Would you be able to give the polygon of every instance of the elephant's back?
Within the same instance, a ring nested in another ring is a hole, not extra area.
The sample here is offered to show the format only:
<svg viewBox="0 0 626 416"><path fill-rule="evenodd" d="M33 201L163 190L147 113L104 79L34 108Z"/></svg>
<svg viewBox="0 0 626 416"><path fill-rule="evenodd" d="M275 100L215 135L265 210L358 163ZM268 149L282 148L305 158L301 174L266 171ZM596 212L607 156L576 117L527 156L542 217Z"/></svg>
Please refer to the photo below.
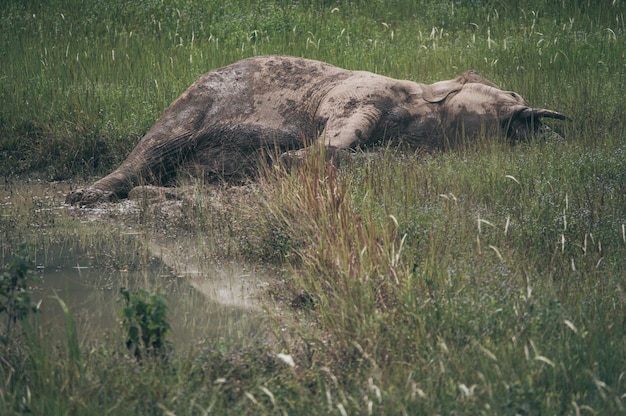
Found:
<svg viewBox="0 0 626 416"><path fill-rule="evenodd" d="M271 130L288 128L298 130L302 129L311 134L314 123L313 117L322 99L332 88L351 76L352 72L322 62L294 57L272 55L249 58L206 73L183 94L180 99L195 108L202 109L204 116L205 127L210 128L222 126L231 127L235 125L256 129Z"/></svg>
<svg viewBox="0 0 626 416"><path fill-rule="evenodd" d="M294 102L305 110L314 109L325 94L337 84L350 77L352 72L322 62L301 58L276 55L269 55L245 59L224 67L208 72L189 88L188 93L210 97L216 111L228 113L233 111L240 115L250 114L255 111L261 112L286 105L293 107ZM260 104L262 108L255 108Z"/></svg>

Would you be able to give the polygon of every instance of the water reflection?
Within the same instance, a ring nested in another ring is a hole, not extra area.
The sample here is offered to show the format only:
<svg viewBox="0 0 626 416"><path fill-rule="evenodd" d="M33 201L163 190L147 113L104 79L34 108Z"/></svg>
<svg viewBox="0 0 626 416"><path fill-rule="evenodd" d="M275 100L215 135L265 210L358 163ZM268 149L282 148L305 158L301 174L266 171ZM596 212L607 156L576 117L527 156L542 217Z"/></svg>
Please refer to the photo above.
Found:
<svg viewBox="0 0 626 416"><path fill-rule="evenodd" d="M255 268L232 264L226 264L200 267L192 258L183 260L164 246L153 243L150 248L169 265L155 259L139 271L113 270L100 264L78 247L65 248L60 252L47 255L48 260L39 266L41 281L34 285L34 300L41 303L41 321L60 342L64 339L65 317L55 295L62 299L70 308L78 329L81 342L97 339L121 332L119 311L123 304L119 299L120 288L125 287L131 290L143 289L150 291L162 288L166 293L169 309L168 317L172 328L172 339L177 344L191 345L212 338L236 339L247 338L265 339L264 311L255 304L254 289L263 283L261 272ZM174 263L174 257L182 260Z"/></svg>

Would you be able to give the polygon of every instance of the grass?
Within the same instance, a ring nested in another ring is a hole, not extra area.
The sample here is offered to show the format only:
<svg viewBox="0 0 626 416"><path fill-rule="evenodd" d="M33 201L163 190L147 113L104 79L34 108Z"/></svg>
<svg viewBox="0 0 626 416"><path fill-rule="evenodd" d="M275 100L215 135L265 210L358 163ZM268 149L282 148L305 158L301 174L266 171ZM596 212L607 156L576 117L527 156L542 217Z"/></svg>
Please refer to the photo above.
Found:
<svg viewBox="0 0 626 416"><path fill-rule="evenodd" d="M238 190L200 188L178 217L167 218L147 204L133 218L145 233L195 233L206 256L233 257L279 263L290 271L284 285L275 288L278 300L305 292L313 298L314 310L296 310L294 322L276 321L277 345L206 340L202 347L175 351L167 364L138 364L126 356L122 340L105 340L76 348L51 346L43 329L3 355L1 413L160 413L417 414L613 414L624 413L626 248L625 107L623 95L626 85L624 3L620 1L589 2L425 1L319 2L315 1L235 2L219 6L202 2L93 2L79 6L69 1L11 2L0 12L3 29L0 44L6 58L0 62L0 171L5 178L0 226L3 252L28 238L44 249L75 237L102 254L103 264L115 257L134 267L144 267L146 249L142 242L131 238L121 245L109 244L122 233L124 222L116 220L114 226L81 222L65 210L55 210L70 185L53 182L44 196L24 194L15 177L84 180L112 169L165 109L200 73L255 54L282 53L310 57L345 67L427 82L450 78L470 68L525 97L533 106L551 108L569 115L573 122L552 124L566 139L565 143L534 141L511 146L489 137L444 153L412 155L390 150L354 157L337 170L314 155L303 168L289 173L276 169L264 172L256 185ZM294 357L294 369L277 358L279 351Z"/></svg>
<svg viewBox="0 0 626 416"><path fill-rule="evenodd" d="M414 413L438 412L489 413L567 413L583 403L597 411L599 406L614 412L623 411L618 394L609 397L603 389L608 378L619 386L624 370L622 308L624 283L621 275L625 242L622 231L624 195L619 175L603 179L603 192L590 190L599 181L592 167L600 157L607 172L620 167L624 157L584 154L556 143L542 148L482 149L479 153L440 155L430 160L402 159L387 155L374 163L359 163L339 178L325 172L323 184L310 167L269 201L295 200L275 209L281 229L294 229L311 238L298 250L302 263L295 278L299 286L317 297L320 325L332 334L339 363L346 365L345 384L359 383L364 390L370 376L380 390L416 399L403 401L394 396L381 408L397 413L400 402ZM544 155L552 152L575 163L557 163ZM598 377L599 357L612 357ZM468 173L460 179L444 175L462 169ZM308 186L319 190L312 200L300 199L313 193ZM368 194L346 196L355 191ZM615 343L606 340L616 334ZM366 408L355 406L356 413Z"/></svg>

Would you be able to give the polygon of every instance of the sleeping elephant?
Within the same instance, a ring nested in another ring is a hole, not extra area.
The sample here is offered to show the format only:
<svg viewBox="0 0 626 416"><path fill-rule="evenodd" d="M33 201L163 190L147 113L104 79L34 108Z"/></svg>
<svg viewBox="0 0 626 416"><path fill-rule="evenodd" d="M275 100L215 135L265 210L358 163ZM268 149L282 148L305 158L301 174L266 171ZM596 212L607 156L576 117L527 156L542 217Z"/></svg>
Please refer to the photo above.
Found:
<svg viewBox="0 0 626 416"><path fill-rule="evenodd" d="M201 77L173 102L118 168L89 187L70 192L65 199L68 204L91 205L103 201L114 201L126 197L131 189L140 184L164 185L182 169L189 169L197 174L226 178L239 174L251 167L262 153L266 156L281 155L283 159L301 158L308 147L324 145L329 150L363 147L389 142L430 149L437 149L460 138L492 133L505 135L512 139L522 139L549 127L542 125L541 118L566 119L564 115L551 110L532 108L516 93L499 89L496 85L471 70L454 79L434 83L429 85L394 79L364 71L349 71L318 61L286 56L262 56L246 59L207 73Z"/></svg>

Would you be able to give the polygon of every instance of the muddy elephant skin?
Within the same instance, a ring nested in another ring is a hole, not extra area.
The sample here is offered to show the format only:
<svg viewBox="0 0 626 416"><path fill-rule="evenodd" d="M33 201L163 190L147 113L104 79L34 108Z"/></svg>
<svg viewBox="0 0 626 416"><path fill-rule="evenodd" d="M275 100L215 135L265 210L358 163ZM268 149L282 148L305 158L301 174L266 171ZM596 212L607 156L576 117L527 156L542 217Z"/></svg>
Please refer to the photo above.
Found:
<svg viewBox="0 0 626 416"><path fill-rule="evenodd" d="M172 103L117 169L88 188L71 191L66 198L68 204L88 205L125 198L133 187L140 184L163 185L183 169L211 177L227 178L244 172L257 162L261 151L268 155L281 155L285 158L301 158L308 147L322 145L329 149L353 149L391 141L418 148L439 149L461 137L470 137L493 132L515 139L527 137L547 127L542 125L541 118L566 119L562 114L549 110L532 108L516 93L503 90L471 70L454 79L427 85L404 80L398 80L364 71L349 71L318 61L286 56L261 56L243 60L203 75Z"/></svg>

